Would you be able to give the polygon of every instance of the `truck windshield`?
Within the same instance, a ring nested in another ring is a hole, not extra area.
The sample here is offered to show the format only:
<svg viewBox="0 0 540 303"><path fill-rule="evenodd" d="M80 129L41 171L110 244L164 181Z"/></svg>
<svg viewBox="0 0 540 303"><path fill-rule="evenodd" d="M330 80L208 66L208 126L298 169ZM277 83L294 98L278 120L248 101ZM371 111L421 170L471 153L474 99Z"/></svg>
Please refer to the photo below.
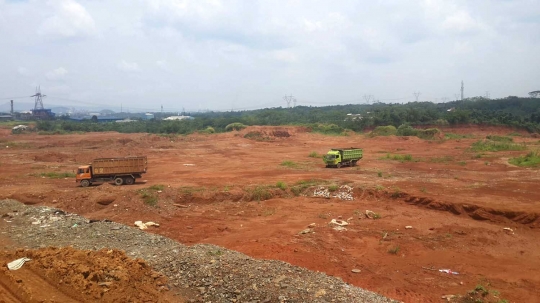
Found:
<svg viewBox="0 0 540 303"><path fill-rule="evenodd" d="M330 159L331 160L336 158L336 155L327 155L327 159Z"/></svg>
<svg viewBox="0 0 540 303"><path fill-rule="evenodd" d="M84 173L84 169L79 168L77 173L80 174Z"/></svg>

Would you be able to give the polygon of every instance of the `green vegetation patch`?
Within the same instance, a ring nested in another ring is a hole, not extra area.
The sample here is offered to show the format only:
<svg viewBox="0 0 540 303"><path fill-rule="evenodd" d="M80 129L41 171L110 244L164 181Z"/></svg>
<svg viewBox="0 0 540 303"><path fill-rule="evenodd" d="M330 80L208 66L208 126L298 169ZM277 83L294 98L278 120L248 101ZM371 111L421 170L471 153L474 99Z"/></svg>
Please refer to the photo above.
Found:
<svg viewBox="0 0 540 303"><path fill-rule="evenodd" d="M485 137L487 138L486 139L498 142L513 142L513 138L505 136L489 135Z"/></svg>
<svg viewBox="0 0 540 303"><path fill-rule="evenodd" d="M408 154L402 155L404 154L395 154L393 155L388 153L385 157L383 157L378 159L385 160L393 160L402 162L410 162L412 161L417 162L420 160L412 158L412 155Z"/></svg>
<svg viewBox="0 0 540 303"><path fill-rule="evenodd" d="M444 135L446 139L465 139L472 138L475 136L468 134L464 135L460 134L450 133L445 133L445 135Z"/></svg>
<svg viewBox="0 0 540 303"><path fill-rule="evenodd" d="M388 126L378 126L371 132L369 136L372 137L381 136L385 136L396 135L397 131L396 127L391 125L386 125Z"/></svg>
<svg viewBox="0 0 540 303"><path fill-rule="evenodd" d="M329 181L314 179L309 179L311 180L306 180L298 181L297 183L290 187L291 192L296 196L300 196L307 189L311 187L316 186L323 184L327 184L328 182Z"/></svg>
<svg viewBox="0 0 540 303"><path fill-rule="evenodd" d="M335 124L329 123L314 123L316 124L312 124L309 126L313 132L319 133L327 135L346 135L345 129Z"/></svg>
<svg viewBox="0 0 540 303"><path fill-rule="evenodd" d="M322 156L320 155L315 151L312 151L308 156L312 158L319 158Z"/></svg>
<svg viewBox="0 0 540 303"><path fill-rule="evenodd" d="M257 201L262 201L267 200L272 198L273 196L272 192L270 190L269 186L263 185L257 185L257 186L246 189L250 196L250 200L252 201L256 200Z"/></svg>
<svg viewBox="0 0 540 303"><path fill-rule="evenodd" d="M517 151L526 150L526 146L523 144L518 144L506 142L502 142L486 140L480 140L472 144L471 150L477 152L485 152L490 151L488 152L509 151Z"/></svg>
<svg viewBox="0 0 540 303"><path fill-rule="evenodd" d="M243 124L238 122L228 124L225 128L225 131L238 131L243 129L247 127L247 126Z"/></svg>
<svg viewBox="0 0 540 303"><path fill-rule="evenodd" d="M151 186L147 188L138 190L138 192L144 203L145 204L149 206L156 207L158 203L158 192L163 190L166 187L163 185L157 184Z"/></svg>
<svg viewBox="0 0 540 303"><path fill-rule="evenodd" d="M527 154L523 156L521 156L514 158L509 159L509 163L515 165L523 167L536 167L540 165L540 154L536 151L532 151Z"/></svg>

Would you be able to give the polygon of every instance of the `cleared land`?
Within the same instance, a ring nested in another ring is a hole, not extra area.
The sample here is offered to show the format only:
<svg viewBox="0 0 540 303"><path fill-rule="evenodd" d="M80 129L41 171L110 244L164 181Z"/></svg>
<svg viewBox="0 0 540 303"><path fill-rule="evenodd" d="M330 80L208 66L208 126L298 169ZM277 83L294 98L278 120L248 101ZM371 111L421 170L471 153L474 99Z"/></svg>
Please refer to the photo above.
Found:
<svg viewBox="0 0 540 303"><path fill-rule="evenodd" d="M33 134L11 135L9 129L0 129L0 198L12 198L27 204L46 205L95 219L106 219L130 225L137 220L158 222L161 226L147 231L166 236L185 244L208 243L223 246L257 258L280 260L342 278L346 282L407 302L439 302L443 295L463 295L481 285L502 299L518 302L535 302L540 296L540 244L536 241L540 234L540 191L538 170L511 165L507 160L540 149L540 141L525 134L508 136L513 130L492 127L444 129L450 139L428 141L412 137L325 136L308 132L302 128L277 128L251 127L240 132L213 135L161 136L141 134L95 133L50 136ZM107 184L85 188L77 187L70 173L95 157L148 155L150 171L135 185L118 187ZM356 168L326 169L319 156L331 147L363 147L364 157ZM488 135L509 137L517 144L524 144L526 150L474 151L471 146ZM329 222L333 219L348 220L346 230L337 231ZM329 195L352 196L353 200L312 196L328 190ZM366 219L365 210L376 212L378 219ZM440 274L439 269L451 269L460 275ZM313 222L312 229L301 234Z"/></svg>

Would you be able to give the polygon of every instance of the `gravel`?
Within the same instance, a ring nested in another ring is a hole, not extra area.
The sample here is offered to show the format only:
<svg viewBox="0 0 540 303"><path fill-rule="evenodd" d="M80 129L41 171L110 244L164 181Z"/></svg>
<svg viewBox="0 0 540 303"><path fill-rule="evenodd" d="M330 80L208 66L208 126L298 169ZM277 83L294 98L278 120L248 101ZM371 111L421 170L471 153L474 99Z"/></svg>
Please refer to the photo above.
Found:
<svg viewBox="0 0 540 303"><path fill-rule="evenodd" d="M2 233L9 237L16 246L28 248L38 248L50 246L64 247L69 246L80 249L98 250L104 248L124 250L128 256L143 259L157 271L168 277L171 291L177 291L190 302L398 302L348 284L339 278L297 267L281 261L254 259L243 254L210 244L201 244L186 246L165 237L147 232L160 227L151 227L146 231L114 222L106 221L93 222L79 215L66 213L57 209L41 206L28 206L13 200L0 200L0 215L3 221Z"/></svg>

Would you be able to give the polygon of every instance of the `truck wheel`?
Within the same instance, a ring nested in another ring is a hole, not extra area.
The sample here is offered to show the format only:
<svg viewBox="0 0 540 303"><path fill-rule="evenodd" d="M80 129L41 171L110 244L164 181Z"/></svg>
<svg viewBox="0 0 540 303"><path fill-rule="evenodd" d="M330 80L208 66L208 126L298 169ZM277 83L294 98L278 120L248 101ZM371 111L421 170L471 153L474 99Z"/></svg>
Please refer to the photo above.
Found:
<svg viewBox="0 0 540 303"><path fill-rule="evenodd" d="M80 184L82 187L86 187L90 186L90 184L89 180L81 180Z"/></svg>
<svg viewBox="0 0 540 303"><path fill-rule="evenodd" d="M352 161L351 167L352 166L356 166L357 165L357 161Z"/></svg>
<svg viewBox="0 0 540 303"><path fill-rule="evenodd" d="M121 177L116 177L114 181L115 185L119 186L123 184L124 181L123 180Z"/></svg>
<svg viewBox="0 0 540 303"><path fill-rule="evenodd" d="M341 166L341 163L338 163L336 166L338 169L341 168L342 164Z"/></svg>
<svg viewBox="0 0 540 303"><path fill-rule="evenodd" d="M130 185L134 184L134 178L132 177L126 177L125 179L124 177L124 182L126 185Z"/></svg>

